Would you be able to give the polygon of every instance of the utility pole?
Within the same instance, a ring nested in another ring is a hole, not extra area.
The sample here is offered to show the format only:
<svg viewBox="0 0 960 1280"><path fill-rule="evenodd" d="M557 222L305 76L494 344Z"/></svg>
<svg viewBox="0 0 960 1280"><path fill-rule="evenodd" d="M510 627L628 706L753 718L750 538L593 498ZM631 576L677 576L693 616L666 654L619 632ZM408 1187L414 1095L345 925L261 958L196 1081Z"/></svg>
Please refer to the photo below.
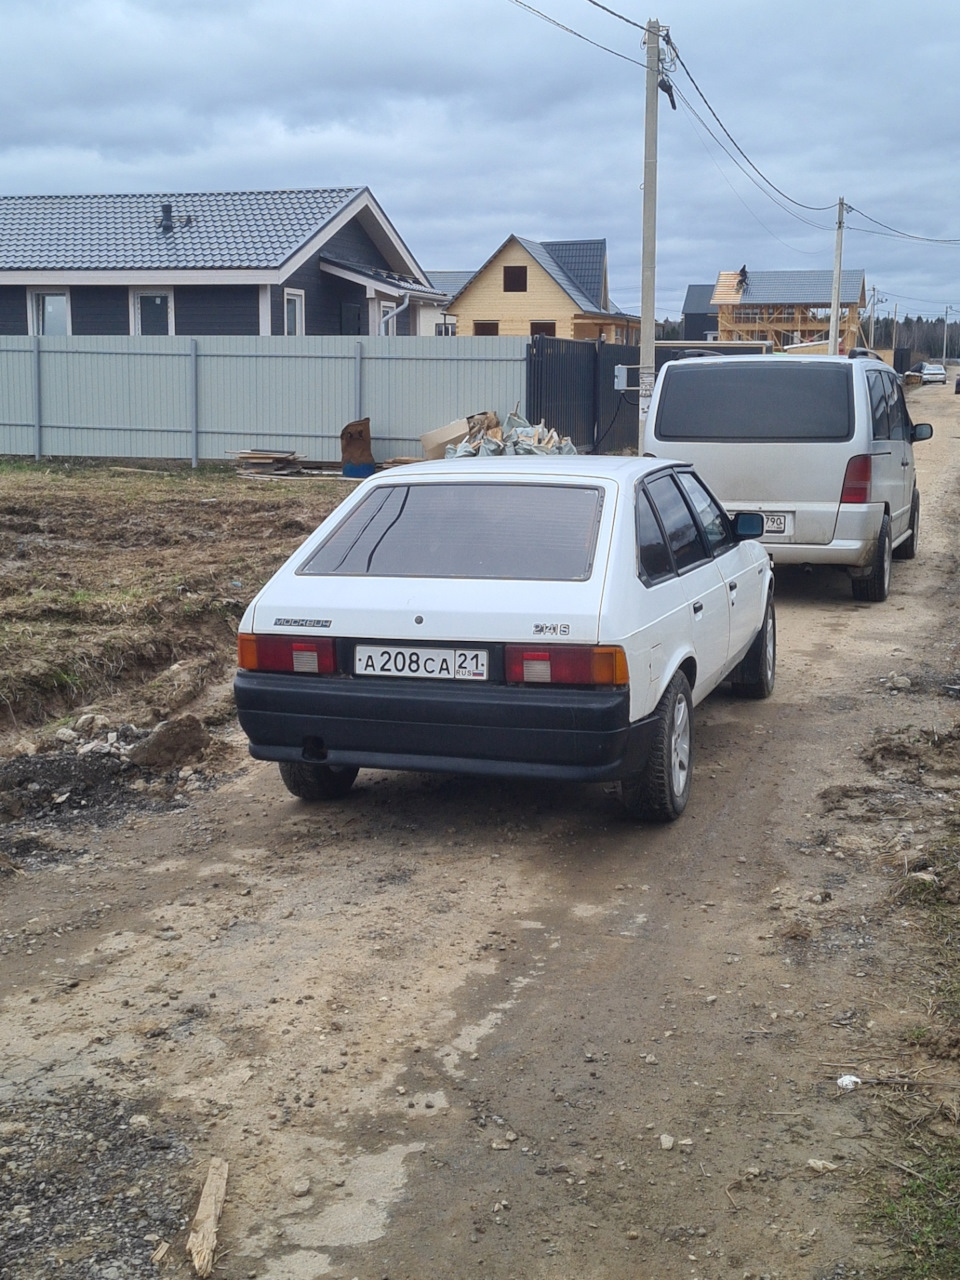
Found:
<svg viewBox="0 0 960 1280"><path fill-rule="evenodd" d="M894 358L895 358L897 331L897 316L898 304L895 303L893 316L892 337L891 346Z"/></svg>
<svg viewBox="0 0 960 1280"><path fill-rule="evenodd" d="M874 285L871 290L869 329L868 345L870 349L874 349L875 316L876 294L876 288Z"/></svg>
<svg viewBox="0 0 960 1280"><path fill-rule="evenodd" d="M842 250L845 204L842 195L838 201L837 228L832 288L828 351L828 355L839 355L839 312L840 306Z"/></svg>
<svg viewBox="0 0 960 1280"><path fill-rule="evenodd" d="M951 308L948 304L945 308L944 321L944 330L943 343L942 362L945 363L947 356L947 342L948 320L948 315Z"/></svg>
<svg viewBox="0 0 960 1280"><path fill-rule="evenodd" d="M641 298L639 396L640 432L641 440L652 393L655 376L655 304L657 168L658 116L658 85L660 74L660 23L652 18L646 25L646 65L642 221Z"/></svg>

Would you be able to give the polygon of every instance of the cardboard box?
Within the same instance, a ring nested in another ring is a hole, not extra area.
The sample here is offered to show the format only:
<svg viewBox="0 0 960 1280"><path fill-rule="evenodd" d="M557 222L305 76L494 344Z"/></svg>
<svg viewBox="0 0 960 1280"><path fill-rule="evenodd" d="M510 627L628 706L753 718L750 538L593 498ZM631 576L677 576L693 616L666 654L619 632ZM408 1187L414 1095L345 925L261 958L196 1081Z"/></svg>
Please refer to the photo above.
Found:
<svg viewBox="0 0 960 1280"><path fill-rule="evenodd" d="M447 446L460 444L467 436L469 431L469 424L467 418L463 418L450 423L444 427L425 433L420 437L426 459L431 460L444 458Z"/></svg>

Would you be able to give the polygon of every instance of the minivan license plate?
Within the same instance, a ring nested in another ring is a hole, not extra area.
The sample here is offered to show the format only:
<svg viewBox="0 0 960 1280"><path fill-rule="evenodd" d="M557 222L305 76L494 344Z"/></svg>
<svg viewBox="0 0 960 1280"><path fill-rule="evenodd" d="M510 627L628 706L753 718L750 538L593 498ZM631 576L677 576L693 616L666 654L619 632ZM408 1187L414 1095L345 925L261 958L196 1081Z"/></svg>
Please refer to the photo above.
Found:
<svg viewBox="0 0 960 1280"><path fill-rule="evenodd" d="M486 680L488 676L488 654L487 650L356 645L354 674L396 676L416 678Z"/></svg>
<svg viewBox="0 0 960 1280"><path fill-rule="evenodd" d="M767 534L782 534L786 532L787 526L787 516L783 513L766 513L764 516L764 532Z"/></svg>

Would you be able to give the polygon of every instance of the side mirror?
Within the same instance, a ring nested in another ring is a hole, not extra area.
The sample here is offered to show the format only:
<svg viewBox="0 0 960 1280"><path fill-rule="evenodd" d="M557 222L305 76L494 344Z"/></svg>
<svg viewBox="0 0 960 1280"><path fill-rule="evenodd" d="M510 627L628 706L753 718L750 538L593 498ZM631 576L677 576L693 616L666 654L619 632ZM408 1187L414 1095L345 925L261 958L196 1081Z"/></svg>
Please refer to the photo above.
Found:
<svg viewBox="0 0 960 1280"><path fill-rule="evenodd" d="M765 525L764 518L761 513L741 511L735 514L732 520L734 535L738 541L753 539L758 539L763 535Z"/></svg>
<svg viewBox="0 0 960 1280"><path fill-rule="evenodd" d="M922 423L913 425L911 432L911 441L916 442L928 440L932 438L933 434L933 428L931 424Z"/></svg>

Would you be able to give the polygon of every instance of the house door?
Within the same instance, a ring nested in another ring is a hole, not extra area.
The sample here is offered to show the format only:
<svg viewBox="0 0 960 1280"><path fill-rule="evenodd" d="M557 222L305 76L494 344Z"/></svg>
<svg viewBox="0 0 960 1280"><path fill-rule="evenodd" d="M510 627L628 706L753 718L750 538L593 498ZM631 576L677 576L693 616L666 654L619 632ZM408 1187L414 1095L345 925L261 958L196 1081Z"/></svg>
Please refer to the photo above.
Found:
<svg viewBox="0 0 960 1280"><path fill-rule="evenodd" d="M169 293L138 293L136 297L136 311L137 333L146 336L168 336L171 332L171 299Z"/></svg>

